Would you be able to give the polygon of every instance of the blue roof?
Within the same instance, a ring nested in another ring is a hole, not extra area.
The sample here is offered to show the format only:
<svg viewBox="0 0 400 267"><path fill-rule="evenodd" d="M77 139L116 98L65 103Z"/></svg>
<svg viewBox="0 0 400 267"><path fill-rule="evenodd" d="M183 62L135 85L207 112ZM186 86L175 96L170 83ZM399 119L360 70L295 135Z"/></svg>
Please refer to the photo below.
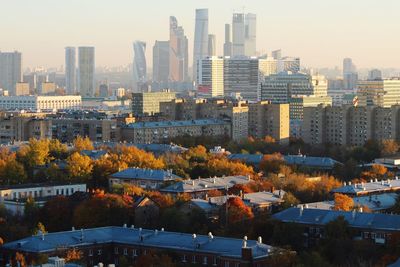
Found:
<svg viewBox="0 0 400 267"><path fill-rule="evenodd" d="M193 251L215 255L237 258L241 258L243 240L239 239L220 237L213 237L202 235L197 235L195 241L192 234L181 233L123 227L110 226L106 227L51 233L45 234L44 236L40 235L32 236L3 245L3 249L10 249L24 252L41 253L52 253L60 247L75 247L114 243L140 246L184 251ZM261 244L254 240L247 240L247 247L251 248L253 253L253 258L261 258L269 256L271 250L271 246L265 244Z"/></svg>
<svg viewBox="0 0 400 267"><path fill-rule="evenodd" d="M325 169L329 169L333 168L335 164L341 164L341 163L331 158L325 157L318 157L299 155L287 155L285 156L284 157L284 161L288 164L293 165L297 165L311 167Z"/></svg>
<svg viewBox="0 0 400 267"><path fill-rule="evenodd" d="M293 207L273 215L273 217L278 220L285 222L292 222L301 224L316 225L324 225L336 219L340 216L344 217L351 227L358 228L382 230L396 231L400 231L400 215L396 215L377 213L371 213L338 211L321 209L312 209Z"/></svg>
<svg viewBox="0 0 400 267"><path fill-rule="evenodd" d="M92 159L96 160L100 158L105 155L107 155L107 151L103 150L82 150L81 153L83 155L85 155L91 158Z"/></svg>
<svg viewBox="0 0 400 267"><path fill-rule="evenodd" d="M231 160L238 160L251 165L259 165L262 160L263 156L262 154L231 154L227 157Z"/></svg>
<svg viewBox="0 0 400 267"><path fill-rule="evenodd" d="M229 124L229 122L223 120L217 119L198 119L200 120L195 120L175 121L171 121L149 122L139 122L130 124L125 127L132 128L154 128L169 127L190 126L196 125L203 126L212 125L225 124Z"/></svg>
<svg viewBox="0 0 400 267"><path fill-rule="evenodd" d="M162 181L167 181L179 179L181 178L170 171L151 169L129 168L116 173L115 173L111 175L112 178L127 179L153 180Z"/></svg>

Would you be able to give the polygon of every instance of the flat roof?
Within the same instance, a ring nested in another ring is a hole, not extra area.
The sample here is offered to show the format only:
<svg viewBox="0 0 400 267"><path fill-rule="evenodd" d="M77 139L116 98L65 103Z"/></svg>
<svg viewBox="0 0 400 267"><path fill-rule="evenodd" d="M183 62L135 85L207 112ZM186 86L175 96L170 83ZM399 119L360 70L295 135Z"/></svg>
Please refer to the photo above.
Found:
<svg viewBox="0 0 400 267"><path fill-rule="evenodd" d="M132 123L124 127L129 128L153 128L172 127L181 127L198 125L199 126L216 125L225 124L229 124L228 122L223 120L217 119L203 119L199 120L193 120L175 121L171 121L149 122L142 122Z"/></svg>
<svg viewBox="0 0 400 267"><path fill-rule="evenodd" d="M78 184L70 183L55 183L57 182L52 183L48 182L50 183L36 183L22 184L10 185L6 185L0 186L0 190L18 189L31 188L47 187L62 186L82 185L86 186L86 184L81 184L83 183Z"/></svg>

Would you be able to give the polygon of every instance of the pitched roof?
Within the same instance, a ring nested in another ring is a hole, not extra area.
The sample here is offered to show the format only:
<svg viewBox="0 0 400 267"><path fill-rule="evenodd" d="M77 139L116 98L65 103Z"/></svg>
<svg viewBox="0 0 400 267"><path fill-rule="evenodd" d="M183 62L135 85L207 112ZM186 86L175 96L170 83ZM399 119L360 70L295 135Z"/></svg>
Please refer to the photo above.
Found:
<svg viewBox="0 0 400 267"><path fill-rule="evenodd" d="M40 235L32 236L5 244L3 248L26 252L47 253L52 252L61 247L67 248L85 246L96 244L113 243L142 246L166 249L173 249L183 251L192 251L236 258L241 258L242 240L238 239L222 237L213 237L202 235L197 235L195 239L191 234L143 229L124 227L109 226L106 227L69 231L45 234L44 236ZM269 256L272 247L268 245L259 243L254 240L247 240L247 247L251 248L253 253L254 258L261 258Z"/></svg>
<svg viewBox="0 0 400 267"><path fill-rule="evenodd" d="M349 194L365 194L381 192L387 191L391 191L400 190L400 181L396 176L396 179L392 180L384 180L378 181L378 180L367 182L369 183L358 183L352 184L350 183L338 188L332 190L332 192L336 193Z"/></svg>
<svg viewBox="0 0 400 267"><path fill-rule="evenodd" d="M250 177L244 176L226 176L222 177L206 178L195 179L191 180L191 179L181 181L159 190L162 192L178 193L182 193L187 192L185 193L205 191L216 189L230 188L237 184L246 184L251 181Z"/></svg>
<svg viewBox="0 0 400 267"><path fill-rule="evenodd" d="M394 215L378 213L370 213L338 211L331 210L299 208L297 207L292 207L281 212L274 214L273 217L278 220L285 222L292 222L301 224L316 225L324 225L336 219L340 216L344 217L351 227L358 228L382 230L396 231L400 231L400 215Z"/></svg>
<svg viewBox="0 0 400 267"><path fill-rule="evenodd" d="M169 181L179 179L181 178L170 171L150 169L130 168L118 172L111 175L112 178L125 179L133 179L131 180L139 179L162 181Z"/></svg>
<svg viewBox="0 0 400 267"><path fill-rule="evenodd" d="M263 156L262 154L231 154L227 157L231 160L238 160L244 162L248 164L255 165L259 165L262 160Z"/></svg>

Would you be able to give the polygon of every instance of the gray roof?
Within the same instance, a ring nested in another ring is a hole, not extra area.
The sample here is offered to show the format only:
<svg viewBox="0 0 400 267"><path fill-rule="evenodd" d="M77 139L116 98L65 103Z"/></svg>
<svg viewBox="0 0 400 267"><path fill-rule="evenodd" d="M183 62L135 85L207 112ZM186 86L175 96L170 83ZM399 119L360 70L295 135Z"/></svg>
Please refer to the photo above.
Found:
<svg viewBox="0 0 400 267"><path fill-rule="evenodd" d="M372 229L379 230L396 231L400 231L400 215L394 215L378 213L372 213L337 211L332 210L314 209L292 207L281 212L274 214L273 217L278 220L285 222L291 222L310 225L324 225L336 219L340 216L343 216L350 226L355 228Z"/></svg>
<svg viewBox="0 0 400 267"><path fill-rule="evenodd" d="M244 194L243 198L246 204L246 202L247 202L251 204L260 205L270 204L277 203L281 203L285 201L281 198L284 196L285 192L282 190L276 190L272 193L263 191L264 192L259 192ZM278 194L281 193L281 196Z"/></svg>
<svg viewBox="0 0 400 267"><path fill-rule="evenodd" d="M229 122L223 120L217 119L200 119L198 120L194 120L174 121L170 121L148 122L139 122L130 124L125 127L130 128L138 128L136 129L145 128L155 128L176 127L182 127L198 125L201 126L214 125L225 124L229 124Z"/></svg>
<svg viewBox="0 0 400 267"><path fill-rule="evenodd" d="M192 234L180 233L124 227L109 226L105 227L45 234L42 239L41 235L32 236L3 245L3 249L10 249L24 252L43 253L50 253L61 247L69 248L73 247L88 246L97 244L114 243L123 244L162 249L167 249L185 251L196 251L196 252L236 258L241 258L242 240L238 239L222 237L211 237L203 235L197 235L195 241ZM272 247L265 244L260 244L253 240L247 240L247 247L251 248L255 258L267 257Z"/></svg>
<svg viewBox="0 0 400 267"><path fill-rule="evenodd" d="M353 201L355 206L367 206L371 211L375 211L386 210L394 206L398 195L395 193L386 193L384 194L374 195L355 197L354 196ZM297 206L305 206L305 204L308 208L325 209L330 210L334 208L334 201L324 201L322 202L318 202L301 204Z"/></svg>
<svg viewBox="0 0 400 267"><path fill-rule="evenodd" d="M396 179L392 180L384 180L378 181L378 180L367 182L369 183L356 183L352 184L350 183L338 188L332 190L332 192L336 193L349 194L368 194L373 193L393 191L400 190L400 181L396 176Z"/></svg>
<svg viewBox="0 0 400 267"><path fill-rule="evenodd" d="M149 152L151 152L158 155L170 152L171 153L182 153L189 149L173 144L157 144L153 143L151 144L134 144L132 145L138 148Z"/></svg>
<svg viewBox="0 0 400 267"><path fill-rule="evenodd" d="M255 166L259 165L262 160L263 156L262 154L231 154L227 157L231 160L238 160L251 165L255 165Z"/></svg>
<svg viewBox="0 0 400 267"><path fill-rule="evenodd" d="M228 189L232 187L236 184L246 184L251 181L250 177L244 176L227 176L225 177L203 178L190 180L192 179L185 180L178 182L160 190L161 192L180 193L185 193L205 191L216 189L223 189L228 188Z"/></svg>
<svg viewBox="0 0 400 267"><path fill-rule="evenodd" d="M304 166L313 168L328 169L332 169L335 165L336 164L341 164L341 163L331 158L325 157L317 157L301 155L286 155L285 157L284 155L284 160L287 164Z"/></svg>
<svg viewBox="0 0 400 267"><path fill-rule="evenodd" d="M82 150L81 153L82 154L87 156L94 160L96 160L100 158L105 155L107 155L108 152L104 150Z"/></svg>
<svg viewBox="0 0 400 267"><path fill-rule="evenodd" d="M129 168L116 173L115 173L111 175L112 178L125 179L125 180L130 179L134 180L137 179L143 180L164 181L169 181L179 179L181 178L170 171L151 169Z"/></svg>

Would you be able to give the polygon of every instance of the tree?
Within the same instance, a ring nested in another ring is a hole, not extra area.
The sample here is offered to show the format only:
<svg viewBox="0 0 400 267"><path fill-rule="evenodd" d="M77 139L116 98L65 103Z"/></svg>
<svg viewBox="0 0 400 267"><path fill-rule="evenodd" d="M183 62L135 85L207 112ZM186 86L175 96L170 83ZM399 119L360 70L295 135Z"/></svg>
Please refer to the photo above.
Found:
<svg viewBox="0 0 400 267"><path fill-rule="evenodd" d="M246 206L240 197L232 197L227 200L226 204L228 207L227 212L228 210L228 222L230 223L234 223L246 220L253 219L254 215L250 207Z"/></svg>
<svg viewBox="0 0 400 267"><path fill-rule="evenodd" d="M261 162L260 163L260 169L264 171L266 173L278 173L280 169L281 165L285 164L284 163L283 157L282 155L278 153L273 153L275 154L270 154L264 155Z"/></svg>
<svg viewBox="0 0 400 267"><path fill-rule="evenodd" d="M34 199L32 197L28 197L25 204L24 211L24 216L27 220L29 222L28 226L33 227L37 224L38 220L39 212L39 207L36 203Z"/></svg>
<svg viewBox="0 0 400 267"><path fill-rule="evenodd" d="M154 169L164 169L165 165L162 159L157 158L151 153L146 152L137 148L133 146L117 146L116 152L118 155L118 161L126 163L128 167L134 167Z"/></svg>
<svg viewBox="0 0 400 267"><path fill-rule="evenodd" d="M352 198L346 195L338 193L335 193L334 196L334 210L350 211L352 210L354 206L354 202Z"/></svg>
<svg viewBox="0 0 400 267"><path fill-rule="evenodd" d="M17 263L19 267L27 267L27 263L26 262L25 257L22 253L16 252L15 259L15 260Z"/></svg>
<svg viewBox="0 0 400 267"><path fill-rule="evenodd" d="M74 207L68 198L64 196L60 195L47 201L44 205L40 211L40 220L46 225L50 232L55 232L64 230L72 228L72 216Z"/></svg>
<svg viewBox="0 0 400 267"><path fill-rule="evenodd" d="M118 155L113 153L110 153L107 157L103 156L93 162L93 175L92 173L93 181L93 186L97 187L101 186L102 187L107 187L108 185L108 177L112 174L125 169L129 167L128 166L127 163L119 159Z"/></svg>
<svg viewBox="0 0 400 267"><path fill-rule="evenodd" d="M78 136L73 140L73 145L76 151L81 152L79 151L86 150L93 150L94 148L93 144L89 138L88 137L84 137Z"/></svg>
<svg viewBox="0 0 400 267"><path fill-rule="evenodd" d="M83 182L87 182L91 176L91 175L93 168L92 160L88 156L84 155L82 155L77 152L75 152L69 156L66 161L67 163L67 168L69 175L69 176L72 181Z"/></svg>
<svg viewBox="0 0 400 267"><path fill-rule="evenodd" d="M393 155L397 153L399 149L399 145L395 140L391 139L386 139L381 142L381 154L384 156L389 156Z"/></svg>
<svg viewBox="0 0 400 267"><path fill-rule="evenodd" d="M51 160L49 152L50 152L49 147L50 141L47 139L39 140L31 138L27 145L21 147L17 153L17 157L29 170L36 166L40 166L46 164Z"/></svg>
<svg viewBox="0 0 400 267"><path fill-rule="evenodd" d="M388 171L387 168L380 164L373 164L371 167L370 171L366 171L362 173L362 176L368 179L382 179L387 172Z"/></svg>
<svg viewBox="0 0 400 267"><path fill-rule="evenodd" d="M68 150L67 146L59 141L58 139L51 139L49 143L49 153L52 158L57 159L63 159L66 157Z"/></svg>
<svg viewBox="0 0 400 267"><path fill-rule="evenodd" d="M282 208L285 209L291 207L296 206L301 202L290 192L286 192L283 197L284 203L282 204Z"/></svg>
<svg viewBox="0 0 400 267"><path fill-rule="evenodd" d="M36 229L34 231L34 235L36 235L40 233L41 234L46 234L47 232L45 227L40 221L37 225Z"/></svg>
<svg viewBox="0 0 400 267"><path fill-rule="evenodd" d="M65 259L66 262L79 262L82 258L84 253L76 248L71 248L73 249L69 249L66 254Z"/></svg>

